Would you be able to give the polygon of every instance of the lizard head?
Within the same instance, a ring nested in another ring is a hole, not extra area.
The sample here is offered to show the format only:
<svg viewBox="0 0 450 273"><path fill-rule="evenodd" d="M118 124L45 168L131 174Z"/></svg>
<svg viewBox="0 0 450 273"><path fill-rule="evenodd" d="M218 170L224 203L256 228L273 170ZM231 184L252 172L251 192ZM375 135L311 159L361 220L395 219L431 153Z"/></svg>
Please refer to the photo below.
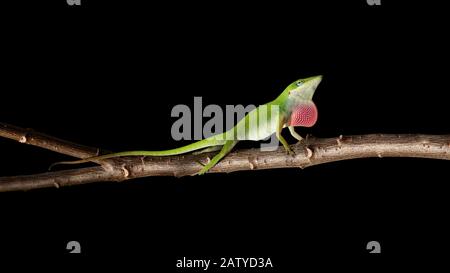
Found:
<svg viewBox="0 0 450 273"><path fill-rule="evenodd" d="M318 117L318 113L317 108L312 100L315 91L322 79L321 75L316 76L298 80L289 85L284 92L287 97L285 104L286 109L289 117L286 125L292 126L296 126L309 127L313 126L316 122Z"/></svg>
<svg viewBox="0 0 450 273"><path fill-rule="evenodd" d="M290 84L286 89L287 92L288 90L289 99L292 100L292 99L308 101L312 101L312 98L316 89L320 83L322 79L322 75L318 75L320 76L315 76L303 79L300 79Z"/></svg>

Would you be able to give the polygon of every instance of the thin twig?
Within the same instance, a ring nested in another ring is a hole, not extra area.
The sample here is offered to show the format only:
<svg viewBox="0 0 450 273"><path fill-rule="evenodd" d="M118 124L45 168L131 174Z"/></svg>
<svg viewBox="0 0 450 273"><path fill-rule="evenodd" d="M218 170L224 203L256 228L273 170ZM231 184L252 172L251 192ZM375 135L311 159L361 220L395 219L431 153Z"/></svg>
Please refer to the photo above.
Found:
<svg viewBox="0 0 450 273"><path fill-rule="evenodd" d="M372 157L413 157L450 160L450 135L394 135L372 134L330 138L315 138L311 137L305 142L293 145L295 156L287 155L281 147L275 151L262 151L258 149L251 149L237 150L231 153L209 171L213 173L226 173L247 170L257 170L281 168L304 168L315 165L342 160ZM83 184L96 182L121 181L142 177L155 176L171 176L180 177L194 174L200 170L202 166L197 162L206 162L213 154L208 153L197 155L192 154L164 157L127 157L116 159L102 166L49 172L33 175L6 177L0 177L0 191L8 191L27 190L39 188L58 187ZM34 132L28 134L26 143L81 158L86 157L93 148L89 148L72 143ZM24 132L22 128L0 125L0 135L20 141L21 137L20 132Z"/></svg>
<svg viewBox="0 0 450 273"><path fill-rule="evenodd" d="M0 137L8 138L22 143L40 147L46 149L59 153L79 158L83 158L95 156L99 154L99 149L78 144L64 140L41 133L37 132L32 129L26 129L4 123L0 123Z"/></svg>

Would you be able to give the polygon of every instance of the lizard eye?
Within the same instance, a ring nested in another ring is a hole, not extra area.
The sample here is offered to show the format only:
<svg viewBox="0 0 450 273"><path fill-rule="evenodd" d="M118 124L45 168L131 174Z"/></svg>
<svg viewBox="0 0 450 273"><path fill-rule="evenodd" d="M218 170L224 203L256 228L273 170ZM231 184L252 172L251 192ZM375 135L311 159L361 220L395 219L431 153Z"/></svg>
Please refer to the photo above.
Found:
<svg viewBox="0 0 450 273"><path fill-rule="evenodd" d="M296 86L298 87L302 85L304 83L302 81L298 81L297 83L296 81Z"/></svg>

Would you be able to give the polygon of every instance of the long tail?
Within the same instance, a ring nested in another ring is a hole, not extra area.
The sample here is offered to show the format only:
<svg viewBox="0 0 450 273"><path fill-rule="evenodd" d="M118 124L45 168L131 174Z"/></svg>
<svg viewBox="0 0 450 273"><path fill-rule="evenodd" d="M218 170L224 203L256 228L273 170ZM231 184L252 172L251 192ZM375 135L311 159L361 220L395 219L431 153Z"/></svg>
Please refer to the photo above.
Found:
<svg viewBox="0 0 450 273"><path fill-rule="evenodd" d="M224 141L211 138L207 138L185 146L168 150L156 151L127 151L109 154L82 159L81 160L56 162L50 165L49 170L50 170L57 165L80 164L89 162L117 157L128 156L166 156L182 154L213 146L223 145Z"/></svg>

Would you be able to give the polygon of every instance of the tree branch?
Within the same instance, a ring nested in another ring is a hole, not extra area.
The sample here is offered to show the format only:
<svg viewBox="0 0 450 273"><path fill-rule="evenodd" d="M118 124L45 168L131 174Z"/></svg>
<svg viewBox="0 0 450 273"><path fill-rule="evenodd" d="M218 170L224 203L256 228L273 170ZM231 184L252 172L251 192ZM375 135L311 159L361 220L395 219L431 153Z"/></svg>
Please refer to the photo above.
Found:
<svg viewBox="0 0 450 273"><path fill-rule="evenodd" d="M370 135L359 135L334 138L310 138L303 142L292 146L296 156L287 155L281 147L275 151L262 151L258 149L249 149L237 150L231 153L209 171L213 173L226 173L245 170L257 170L281 168L304 168L325 163L343 160L372 157L412 157L450 160L450 135L394 135L372 134ZM97 182L122 181L140 177L157 176L171 176L180 177L194 174L200 170L201 166L198 162L206 163L213 154L207 153L198 155L191 154L165 157L125 157L111 160L101 166L49 172L32 175L5 177L0 177L0 191L8 191L27 190L39 188L69 186ZM82 158L88 157L98 154L98 149L82 146L35 132L4 124L0 124L0 136L9 138L64 154Z"/></svg>
<svg viewBox="0 0 450 273"><path fill-rule="evenodd" d="M25 129L15 126L3 123L0 123L0 137L8 138L17 141L21 143L28 144L50 150L59 153L79 158L83 158L95 156L99 154L99 149L81 145L67 141L56 138L42 133L36 132L32 129Z"/></svg>

